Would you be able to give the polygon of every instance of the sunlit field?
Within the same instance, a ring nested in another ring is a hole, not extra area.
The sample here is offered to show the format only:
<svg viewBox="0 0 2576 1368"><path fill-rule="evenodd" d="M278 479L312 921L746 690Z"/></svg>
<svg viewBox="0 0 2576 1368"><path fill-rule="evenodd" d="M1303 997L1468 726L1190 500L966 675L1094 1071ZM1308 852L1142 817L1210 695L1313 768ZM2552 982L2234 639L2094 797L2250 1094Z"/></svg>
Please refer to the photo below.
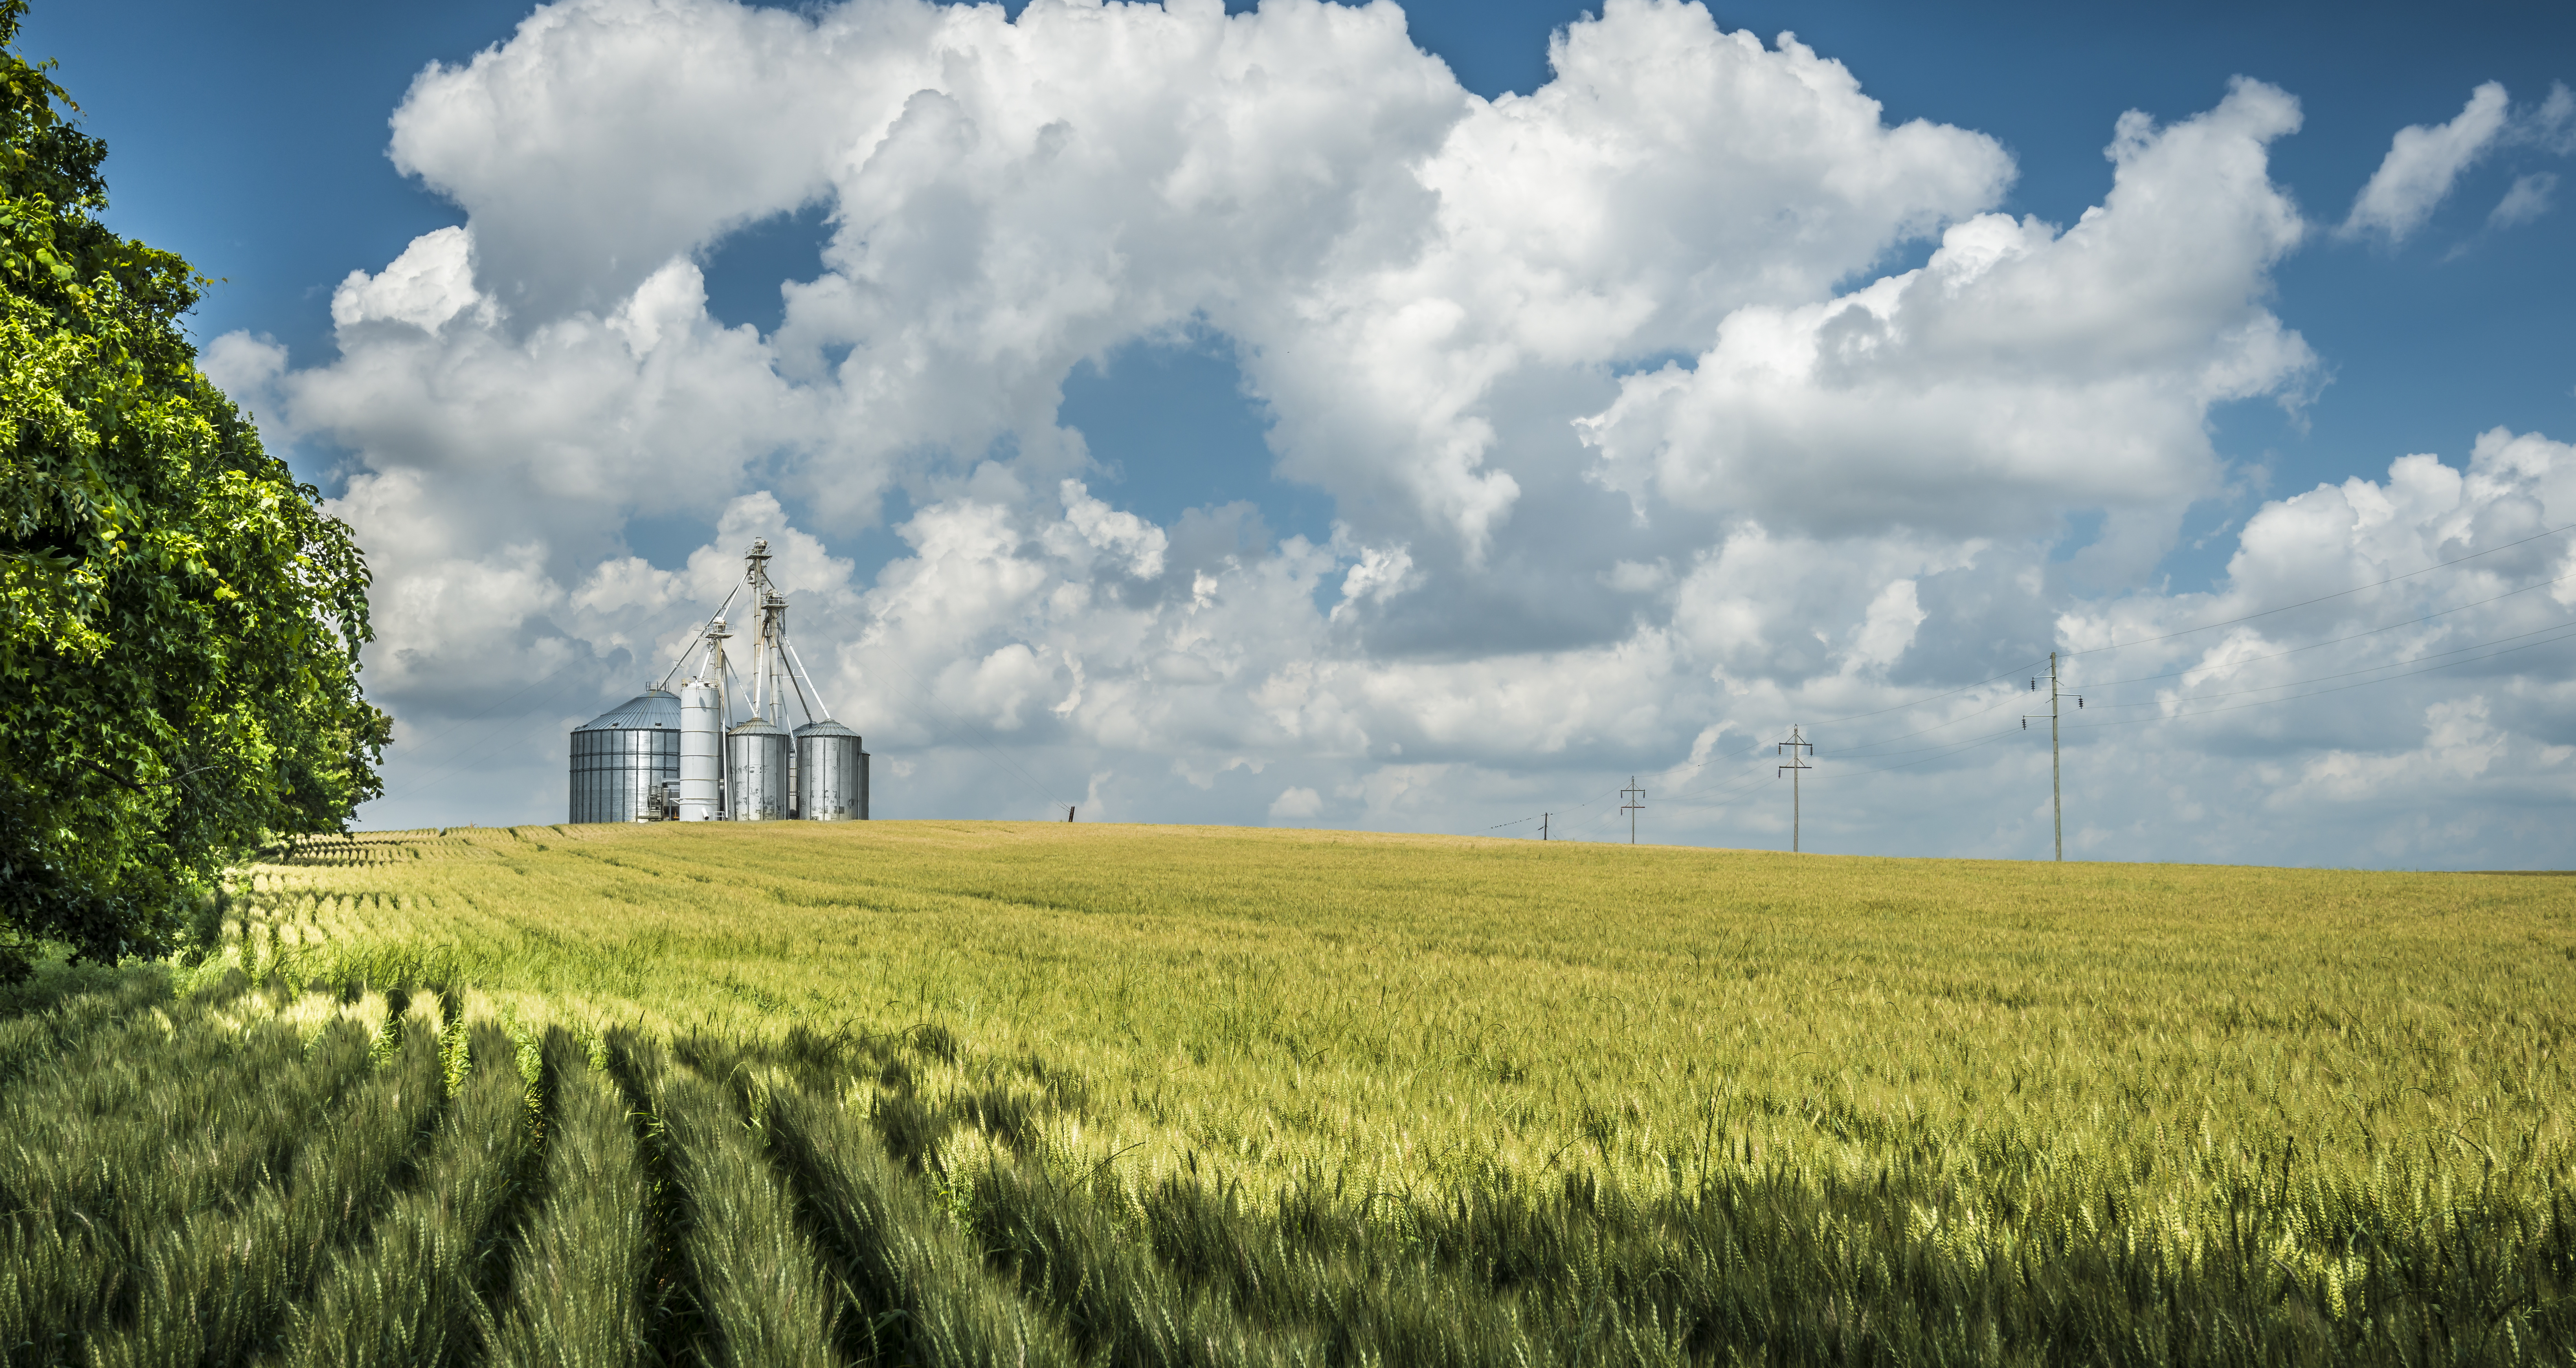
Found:
<svg viewBox="0 0 2576 1368"><path fill-rule="evenodd" d="M13 1362L1552 1364L1777 1362L2569 1362L2576 1351L2576 1145L2567 1050L2576 1016L2576 878L1870 859L1238 829L963 823L482 829L363 835L248 871L196 967L59 973L19 991L0 1026L0 1200L10 1207L0 1330Z"/></svg>

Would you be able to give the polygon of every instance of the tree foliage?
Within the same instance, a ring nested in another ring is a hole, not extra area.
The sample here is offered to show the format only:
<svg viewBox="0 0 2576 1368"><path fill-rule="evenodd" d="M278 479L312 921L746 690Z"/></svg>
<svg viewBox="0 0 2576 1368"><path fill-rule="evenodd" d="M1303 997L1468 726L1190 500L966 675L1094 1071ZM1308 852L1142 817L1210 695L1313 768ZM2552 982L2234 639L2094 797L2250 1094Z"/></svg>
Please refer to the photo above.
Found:
<svg viewBox="0 0 2576 1368"><path fill-rule="evenodd" d="M105 145L68 121L77 108L48 72L13 49L27 0L0 2L0 215L0 982L23 974L40 940L66 941L85 960L166 953L191 904L210 895L223 866L268 837L343 828L355 804L380 792L375 770L390 725L359 690L359 649L369 637L366 565L350 530L261 445L253 425L198 369L182 321L207 283L180 257L119 236L103 225Z"/></svg>

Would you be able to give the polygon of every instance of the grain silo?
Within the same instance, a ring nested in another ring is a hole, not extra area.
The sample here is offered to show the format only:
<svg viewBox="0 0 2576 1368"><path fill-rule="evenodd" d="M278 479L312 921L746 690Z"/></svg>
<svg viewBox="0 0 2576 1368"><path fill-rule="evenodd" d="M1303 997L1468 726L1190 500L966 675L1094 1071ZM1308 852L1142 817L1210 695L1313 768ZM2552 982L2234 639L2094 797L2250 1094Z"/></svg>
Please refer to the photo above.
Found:
<svg viewBox="0 0 2576 1368"><path fill-rule="evenodd" d="M827 718L795 728L797 815L808 820L866 820L868 816L868 768L859 733Z"/></svg>
<svg viewBox="0 0 2576 1368"><path fill-rule="evenodd" d="M722 696L718 687L694 678L680 686L678 697L681 734L675 818L682 821L707 821L719 819L722 809L722 760L720 742L722 727ZM724 625L720 617L711 622L708 631L721 634Z"/></svg>
<svg viewBox="0 0 2576 1368"><path fill-rule="evenodd" d="M725 735L724 758L728 781L725 789L726 809L731 820L746 821L780 820L789 817L791 737L784 729L757 715L731 728Z"/></svg>
<svg viewBox="0 0 2576 1368"><path fill-rule="evenodd" d="M573 732L570 820L577 822L761 820L866 820L869 815L869 758L857 733L832 720L786 633L787 603L767 578L768 545L759 539L748 552L746 576L662 680L640 696ZM733 636L722 613L747 589L756 615L748 656L739 672L726 644ZM689 663L696 656L693 673L673 692L663 687ZM790 731L791 705L805 721Z"/></svg>
<svg viewBox="0 0 2576 1368"><path fill-rule="evenodd" d="M570 819L573 823L654 820L670 800L670 789L681 779L681 706L679 698L655 686L572 732L570 770Z"/></svg>

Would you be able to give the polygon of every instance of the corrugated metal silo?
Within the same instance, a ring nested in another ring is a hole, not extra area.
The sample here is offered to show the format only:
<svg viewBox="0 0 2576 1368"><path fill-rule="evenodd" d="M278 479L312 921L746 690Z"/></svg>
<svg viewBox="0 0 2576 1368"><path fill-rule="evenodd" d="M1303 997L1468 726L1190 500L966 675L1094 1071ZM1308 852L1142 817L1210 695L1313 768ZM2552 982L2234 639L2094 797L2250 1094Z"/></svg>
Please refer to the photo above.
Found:
<svg viewBox="0 0 2576 1368"><path fill-rule="evenodd" d="M867 819L867 770L860 735L840 723L824 720L795 728L797 768L798 815L806 820L837 821Z"/></svg>
<svg viewBox="0 0 2576 1368"><path fill-rule="evenodd" d="M576 823L625 822L655 819L664 784L680 779L680 702L675 695L654 687L571 732L570 821Z"/></svg>
<svg viewBox="0 0 2576 1368"><path fill-rule="evenodd" d="M728 819L740 821L777 820L787 816L791 737L788 732L764 719L756 717L732 728L726 735Z"/></svg>

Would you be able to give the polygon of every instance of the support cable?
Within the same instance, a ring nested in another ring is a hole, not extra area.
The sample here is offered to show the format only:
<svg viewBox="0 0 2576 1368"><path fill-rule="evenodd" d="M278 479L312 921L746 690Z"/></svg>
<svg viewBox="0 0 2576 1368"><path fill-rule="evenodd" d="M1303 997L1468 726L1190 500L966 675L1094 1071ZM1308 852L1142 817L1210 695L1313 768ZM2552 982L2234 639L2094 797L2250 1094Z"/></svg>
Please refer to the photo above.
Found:
<svg viewBox="0 0 2576 1368"><path fill-rule="evenodd" d="M821 709L823 721L833 721L828 706L823 704L819 686L814 685L808 670L803 666L800 655L795 652L791 641L782 638L782 643L785 647L794 673L803 674L807 687L812 687L815 706Z"/></svg>
<svg viewBox="0 0 2576 1368"><path fill-rule="evenodd" d="M690 652L698 647L742 587L738 582L718 607L695 632L670 667L655 685L656 689L665 688L674 674L684 665Z"/></svg>
<svg viewBox="0 0 2576 1368"><path fill-rule="evenodd" d="M782 627L778 637L779 650L787 656L790 666L786 673L790 684L795 690L800 707L810 725L816 721L814 702L808 700L805 681L800 681L801 666L795 659L787 636Z"/></svg>

